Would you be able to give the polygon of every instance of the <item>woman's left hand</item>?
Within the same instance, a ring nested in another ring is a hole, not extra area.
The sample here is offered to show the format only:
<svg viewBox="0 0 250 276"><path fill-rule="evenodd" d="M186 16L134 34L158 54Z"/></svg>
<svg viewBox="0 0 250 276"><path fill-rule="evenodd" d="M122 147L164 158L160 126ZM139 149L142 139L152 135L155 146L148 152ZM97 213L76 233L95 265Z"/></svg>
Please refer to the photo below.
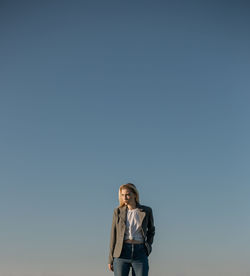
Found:
<svg viewBox="0 0 250 276"><path fill-rule="evenodd" d="M108 267L110 271L113 271L113 265L112 264L108 264Z"/></svg>

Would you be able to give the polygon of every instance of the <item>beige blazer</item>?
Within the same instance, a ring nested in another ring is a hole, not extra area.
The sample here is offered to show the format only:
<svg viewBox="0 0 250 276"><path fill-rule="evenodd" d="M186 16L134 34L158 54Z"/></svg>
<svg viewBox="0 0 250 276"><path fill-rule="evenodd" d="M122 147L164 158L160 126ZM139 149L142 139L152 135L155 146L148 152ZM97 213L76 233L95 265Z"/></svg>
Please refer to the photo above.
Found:
<svg viewBox="0 0 250 276"><path fill-rule="evenodd" d="M111 230L110 241L109 264L113 264L113 257L119 257L121 253L123 245L124 236L125 232L127 212L128 208L125 204L124 206L115 208L114 210ZM138 204L137 205L138 210L139 208L139 213L140 225L145 242L144 241L147 251L147 255L151 254L152 249L152 245L155 233L155 229L153 215L152 210L150 207Z"/></svg>

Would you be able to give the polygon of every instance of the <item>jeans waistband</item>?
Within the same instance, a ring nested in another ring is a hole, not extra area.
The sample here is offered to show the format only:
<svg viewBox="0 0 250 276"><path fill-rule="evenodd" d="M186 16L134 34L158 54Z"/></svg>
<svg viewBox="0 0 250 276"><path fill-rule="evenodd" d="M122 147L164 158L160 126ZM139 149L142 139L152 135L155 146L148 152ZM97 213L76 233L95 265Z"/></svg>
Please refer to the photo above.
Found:
<svg viewBox="0 0 250 276"><path fill-rule="evenodd" d="M130 247L135 247L133 248L137 247L138 248L146 246L143 244L145 243L138 244L124 243L123 242L123 246Z"/></svg>

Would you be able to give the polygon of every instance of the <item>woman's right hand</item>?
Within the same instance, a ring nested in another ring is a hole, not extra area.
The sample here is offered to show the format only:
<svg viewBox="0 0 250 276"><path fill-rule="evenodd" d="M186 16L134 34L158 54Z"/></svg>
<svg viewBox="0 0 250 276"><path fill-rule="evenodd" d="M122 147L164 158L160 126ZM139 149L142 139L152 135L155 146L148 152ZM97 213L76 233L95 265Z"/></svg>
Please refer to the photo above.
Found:
<svg viewBox="0 0 250 276"><path fill-rule="evenodd" d="M108 267L110 271L113 271L113 265L112 264L108 264Z"/></svg>

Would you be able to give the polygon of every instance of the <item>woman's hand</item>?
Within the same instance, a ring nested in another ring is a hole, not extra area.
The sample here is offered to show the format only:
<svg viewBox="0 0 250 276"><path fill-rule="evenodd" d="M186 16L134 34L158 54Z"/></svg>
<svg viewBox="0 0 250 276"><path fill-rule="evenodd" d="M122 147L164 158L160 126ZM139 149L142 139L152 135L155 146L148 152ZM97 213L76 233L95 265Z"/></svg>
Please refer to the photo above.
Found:
<svg viewBox="0 0 250 276"><path fill-rule="evenodd" d="M112 264L108 264L108 267L110 271L113 271L113 265Z"/></svg>

